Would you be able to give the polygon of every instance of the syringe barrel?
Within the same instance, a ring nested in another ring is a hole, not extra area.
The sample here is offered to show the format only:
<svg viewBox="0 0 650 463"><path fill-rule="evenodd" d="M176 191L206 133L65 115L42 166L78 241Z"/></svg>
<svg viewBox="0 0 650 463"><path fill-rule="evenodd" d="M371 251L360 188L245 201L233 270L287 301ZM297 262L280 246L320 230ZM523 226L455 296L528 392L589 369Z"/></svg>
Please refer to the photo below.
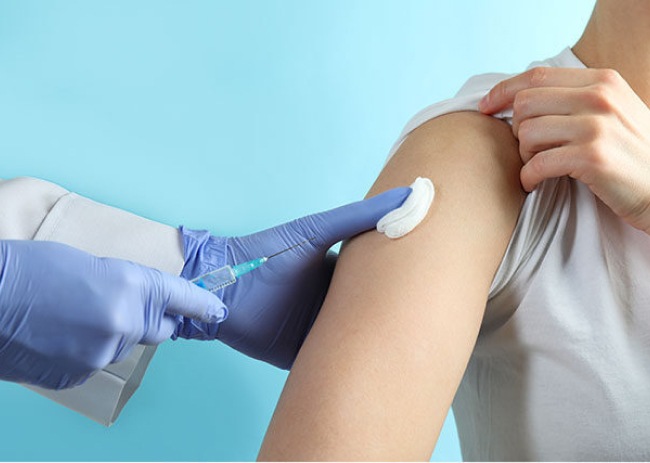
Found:
<svg viewBox="0 0 650 463"><path fill-rule="evenodd" d="M231 266L227 265L202 276L191 281L197 285L211 292L215 292L227 286L236 282L236 275Z"/></svg>
<svg viewBox="0 0 650 463"><path fill-rule="evenodd" d="M234 266L232 271L237 278L258 268L268 261L268 257L262 257L245 262Z"/></svg>

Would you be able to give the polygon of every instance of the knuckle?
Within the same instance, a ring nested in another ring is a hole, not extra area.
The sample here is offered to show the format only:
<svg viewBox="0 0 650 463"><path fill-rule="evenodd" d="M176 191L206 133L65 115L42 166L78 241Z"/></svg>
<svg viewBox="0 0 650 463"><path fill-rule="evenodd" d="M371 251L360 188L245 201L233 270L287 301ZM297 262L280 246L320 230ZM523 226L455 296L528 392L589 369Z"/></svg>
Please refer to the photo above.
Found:
<svg viewBox="0 0 650 463"><path fill-rule="evenodd" d="M118 259L110 258L100 258L104 264L106 269L107 277L113 284L120 284L124 281L124 276L127 270L126 262Z"/></svg>
<svg viewBox="0 0 650 463"><path fill-rule="evenodd" d="M613 101L610 87L602 83L594 85L587 90L587 95L586 97L591 106L597 110L604 112L610 112L613 108Z"/></svg>
<svg viewBox="0 0 650 463"><path fill-rule="evenodd" d="M107 334L112 335L122 335L128 333L131 327L131 320L128 314L128 308L123 302L118 300L113 302L107 309L108 309L103 321L104 328Z"/></svg>
<svg viewBox="0 0 650 463"><path fill-rule="evenodd" d="M590 144L585 152L587 162L590 168L591 169L600 172L604 172L607 168L607 161L608 157L605 149L604 148L603 144L597 141L595 141Z"/></svg>
<svg viewBox="0 0 650 463"><path fill-rule="evenodd" d="M502 81L495 86L489 93L489 100L501 100L508 95L508 90L509 86L508 81Z"/></svg>
<svg viewBox="0 0 650 463"><path fill-rule="evenodd" d="M124 293L128 293L140 287L142 282L143 277L142 273L137 265L130 262L123 261L125 262L119 262L115 267L115 283L120 291Z"/></svg>
<svg viewBox="0 0 650 463"><path fill-rule="evenodd" d="M513 103L513 111L516 113L525 113L530 107L530 100L531 100L529 92L522 90L515 95Z"/></svg>
<svg viewBox="0 0 650 463"><path fill-rule="evenodd" d="M546 168L547 161L545 157L541 155L536 155L531 158L526 164L526 175L529 180L534 179L538 179L543 178Z"/></svg>
<svg viewBox="0 0 650 463"><path fill-rule="evenodd" d="M532 137L534 130L534 121L530 119L526 119L519 122L518 135L521 144L527 144Z"/></svg>
<svg viewBox="0 0 650 463"><path fill-rule="evenodd" d="M623 79L619 72L613 69L605 68L607 69L601 69L597 70L597 80L602 83L610 85L614 85L619 83Z"/></svg>
<svg viewBox="0 0 650 463"><path fill-rule="evenodd" d="M537 87L542 85L546 80L548 76L548 68L546 67L541 66L533 68L529 71L529 83L531 87Z"/></svg>
<svg viewBox="0 0 650 463"><path fill-rule="evenodd" d="M592 141L596 141L603 138L607 130L607 125L603 119L603 118L596 116L587 116L584 124L586 132L587 139Z"/></svg>

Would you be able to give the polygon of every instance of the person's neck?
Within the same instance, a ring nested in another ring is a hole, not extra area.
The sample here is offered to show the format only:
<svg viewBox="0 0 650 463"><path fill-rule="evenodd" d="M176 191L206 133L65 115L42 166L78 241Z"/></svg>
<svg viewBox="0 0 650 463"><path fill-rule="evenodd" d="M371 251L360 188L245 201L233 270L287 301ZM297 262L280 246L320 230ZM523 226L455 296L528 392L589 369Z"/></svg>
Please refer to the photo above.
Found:
<svg viewBox="0 0 650 463"><path fill-rule="evenodd" d="M572 48L577 57L587 66L593 68L609 68L617 70L646 104L650 106L650 0L599 0L584 32L577 44Z"/></svg>

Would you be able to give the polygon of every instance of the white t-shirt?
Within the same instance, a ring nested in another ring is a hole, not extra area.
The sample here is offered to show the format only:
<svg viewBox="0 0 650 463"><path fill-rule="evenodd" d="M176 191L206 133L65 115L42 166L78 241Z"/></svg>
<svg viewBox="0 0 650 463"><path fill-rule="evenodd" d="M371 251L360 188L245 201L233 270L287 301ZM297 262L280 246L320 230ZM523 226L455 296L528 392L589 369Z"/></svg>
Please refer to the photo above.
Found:
<svg viewBox="0 0 650 463"><path fill-rule="evenodd" d="M492 285L479 337L453 404L464 460L650 460L650 236L626 224L612 212L581 183L569 178L547 180L526 198L506 253ZM393 149L391 155L414 128L437 116L458 110L476 110L479 99L495 84L510 76L502 74L487 74L471 78L453 99L430 106L416 115L408 124ZM556 57L530 65L581 68L585 67L568 47ZM512 112L504 112L497 116L509 121Z"/></svg>

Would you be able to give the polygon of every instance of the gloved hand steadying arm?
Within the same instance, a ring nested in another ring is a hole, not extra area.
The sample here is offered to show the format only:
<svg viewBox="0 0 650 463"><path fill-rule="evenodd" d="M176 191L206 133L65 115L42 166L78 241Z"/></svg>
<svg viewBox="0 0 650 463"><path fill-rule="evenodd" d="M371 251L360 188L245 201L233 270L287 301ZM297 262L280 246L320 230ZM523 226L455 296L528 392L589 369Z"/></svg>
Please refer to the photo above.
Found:
<svg viewBox="0 0 650 463"><path fill-rule="evenodd" d="M68 388L82 383L96 371L127 356L136 344L159 344L170 337L177 324L174 316L179 315L217 321L225 317L227 312L219 298L180 278L124 260L97 257L63 244L37 241L0 241L0 379L31 384L51 389Z"/></svg>
<svg viewBox="0 0 650 463"><path fill-rule="evenodd" d="M233 265L256 258L270 255L310 238L315 239L269 260L264 266L240 277L236 283L221 290L219 294L229 311L228 318L221 323L203 323L185 318L178 326L174 336L202 340L218 339L242 353L285 369L290 368L322 304L330 282L337 256L334 252L327 252L333 244L373 228L381 217L402 204L412 190L406 187L394 189L371 198L318 214L311 215L249 236L229 238L211 236L209 232L188 230L181 227L185 248L186 264L181 276L191 279L228 264Z"/></svg>

